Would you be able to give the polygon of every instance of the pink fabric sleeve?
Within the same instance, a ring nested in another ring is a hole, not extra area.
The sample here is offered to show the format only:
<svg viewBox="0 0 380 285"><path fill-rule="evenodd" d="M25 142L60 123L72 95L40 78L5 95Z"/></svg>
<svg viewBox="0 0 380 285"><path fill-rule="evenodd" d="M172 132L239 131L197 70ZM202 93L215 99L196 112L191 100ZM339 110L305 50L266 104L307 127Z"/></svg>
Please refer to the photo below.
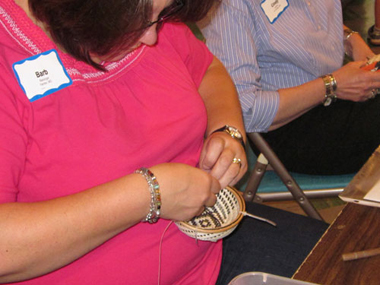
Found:
<svg viewBox="0 0 380 285"><path fill-rule="evenodd" d="M15 98L10 90L6 88L5 80L9 79L10 83L14 81L14 78L7 78L5 73L0 81L0 164L0 203L16 201L18 191L17 186L25 165L25 156L27 145L27 136L22 123L23 119L23 114L21 104Z"/></svg>
<svg viewBox="0 0 380 285"><path fill-rule="evenodd" d="M190 29L185 24L179 23L173 23L164 25L165 33L171 43L178 52L188 69L188 70L198 88L207 70L213 59L213 54L209 51L207 47L201 40L197 39Z"/></svg>

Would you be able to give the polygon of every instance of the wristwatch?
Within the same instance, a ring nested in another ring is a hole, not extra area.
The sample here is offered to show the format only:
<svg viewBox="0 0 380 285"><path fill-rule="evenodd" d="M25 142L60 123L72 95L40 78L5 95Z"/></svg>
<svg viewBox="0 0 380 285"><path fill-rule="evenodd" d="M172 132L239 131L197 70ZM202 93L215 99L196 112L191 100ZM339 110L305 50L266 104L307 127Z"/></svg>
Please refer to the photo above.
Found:
<svg viewBox="0 0 380 285"><path fill-rule="evenodd" d="M245 150L245 145L242 134L241 133L238 129L232 126L226 125L216 130L211 133L212 134L216 132L225 132L231 136L233 138L239 141L242 145Z"/></svg>

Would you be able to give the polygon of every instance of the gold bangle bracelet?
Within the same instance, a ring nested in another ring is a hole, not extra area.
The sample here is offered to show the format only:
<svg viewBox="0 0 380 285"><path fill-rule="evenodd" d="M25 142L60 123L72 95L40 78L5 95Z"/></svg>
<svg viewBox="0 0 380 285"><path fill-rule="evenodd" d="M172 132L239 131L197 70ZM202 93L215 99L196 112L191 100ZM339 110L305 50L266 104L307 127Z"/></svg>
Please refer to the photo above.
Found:
<svg viewBox="0 0 380 285"><path fill-rule="evenodd" d="M335 93L335 92L337 88L337 84L335 79L333 75L331 74L326 74L328 75L321 76L325 86L325 98L322 103L326 107L332 105L330 104L334 102L337 100L337 96Z"/></svg>

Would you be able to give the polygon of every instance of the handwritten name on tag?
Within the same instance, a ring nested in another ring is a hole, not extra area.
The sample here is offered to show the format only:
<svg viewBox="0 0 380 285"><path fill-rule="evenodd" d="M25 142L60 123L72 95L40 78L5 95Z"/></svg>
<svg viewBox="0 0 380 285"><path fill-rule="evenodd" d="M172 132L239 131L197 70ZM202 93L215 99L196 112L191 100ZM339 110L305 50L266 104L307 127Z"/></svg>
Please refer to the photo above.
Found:
<svg viewBox="0 0 380 285"><path fill-rule="evenodd" d="M270 22L270 23L274 23L279 17L286 9L289 5L288 0L265 0L261 2L261 7Z"/></svg>

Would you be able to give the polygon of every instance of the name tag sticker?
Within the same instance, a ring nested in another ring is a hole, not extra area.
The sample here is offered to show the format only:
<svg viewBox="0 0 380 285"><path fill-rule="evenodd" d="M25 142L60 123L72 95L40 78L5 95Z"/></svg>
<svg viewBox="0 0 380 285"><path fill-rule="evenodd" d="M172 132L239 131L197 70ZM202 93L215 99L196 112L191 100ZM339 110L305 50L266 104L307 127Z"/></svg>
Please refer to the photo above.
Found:
<svg viewBox="0 0 380 285"><path fill-rule="evenodd" d="M39 54L13 64L13 69L21 87L30 101L32 102L48 95L71 85L72 81L62 63L56 50L52 50Z"/></svg>
<svg viewBox="0 0 380 285"><path fill-rule="evenodd" d="M261 3L261 7L269 21L269 22L273 24L278 18L287 8L289 5L288 0L263 0Z"/></svg>

